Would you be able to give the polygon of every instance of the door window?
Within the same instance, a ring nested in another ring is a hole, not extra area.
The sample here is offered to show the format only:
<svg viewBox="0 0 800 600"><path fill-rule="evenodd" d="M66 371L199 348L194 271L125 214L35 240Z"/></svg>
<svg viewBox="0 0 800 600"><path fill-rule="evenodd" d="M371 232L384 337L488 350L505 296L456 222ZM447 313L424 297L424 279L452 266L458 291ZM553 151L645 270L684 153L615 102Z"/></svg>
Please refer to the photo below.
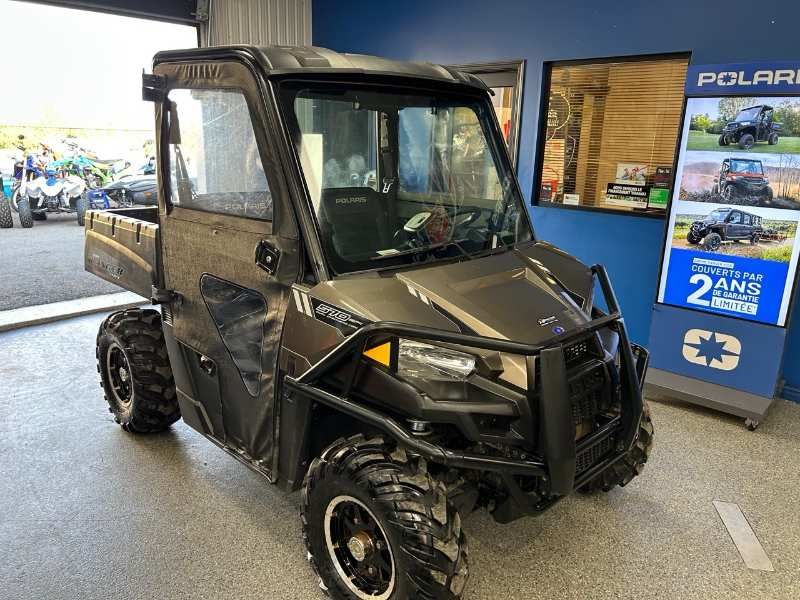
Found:
<svg viewBox="0 0 800 600"><path fill-rule="evenodd" d="M272 221L273 211L272 198L261 160L248 107L243 93L235 90L207 89L172 89L168 96L174 105L175 119L170 124L170 197L172 205L210 212Z"/></svg>
<svg viewBox="0 0 800 600"><path fill-rule="evenodd" d="M741 222L741 213L737 212L732 212L729 218L729 223L734 224L740 224Z"/></svg>
<svg viewBox="0 0 800 600"><path fill-rule="evenodd" d="M749 214L745 214L744 217L744 224L747 225L751 225L751 218Z"/></svg>

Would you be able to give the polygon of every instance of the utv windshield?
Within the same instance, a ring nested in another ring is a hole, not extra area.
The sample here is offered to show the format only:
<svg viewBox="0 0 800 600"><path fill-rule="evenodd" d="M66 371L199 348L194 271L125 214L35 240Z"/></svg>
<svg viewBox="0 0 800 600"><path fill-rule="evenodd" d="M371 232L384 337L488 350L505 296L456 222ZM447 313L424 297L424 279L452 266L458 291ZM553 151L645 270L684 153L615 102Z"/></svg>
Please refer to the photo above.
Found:
<svg viewBox="0 0 800 600"><path fill-rule="evenodd" d="M533 238L507 159L501 152L501 140L491 121L489 103L477 98L381 88L290 82L280 88L285 114L293 123L294 141L326 254L336 273L395 266L457 256L471 256Z"/></svg>
<svg viewBox="0 0 800 600"><path fill-rule="evenodd" d="M758 106L742 110L737 114L735 121L738 122L755 120L759 114L762 107Z"/></svg>
<svg viewBox="0 0 800 600"><path fill-rule="evenodd" d="M722 209L716 209L707 216L705 220L718 221L724 221L728 214L729 214L730 210Z"/></svg>
<svg viewBox="0 0 800 600"><path fill-rule="evenodd" d="M731 160L731 171L735 173L757 174L762 176L763 172L762 163L758 161L744 160Z"/></svg>

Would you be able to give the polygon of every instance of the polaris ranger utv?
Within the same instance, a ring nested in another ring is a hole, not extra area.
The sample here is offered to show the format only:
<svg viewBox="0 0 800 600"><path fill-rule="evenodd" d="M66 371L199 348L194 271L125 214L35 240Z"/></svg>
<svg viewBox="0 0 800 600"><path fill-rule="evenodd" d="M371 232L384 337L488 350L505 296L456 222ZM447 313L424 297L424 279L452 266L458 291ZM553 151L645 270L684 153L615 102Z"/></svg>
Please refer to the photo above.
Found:
<svg viewBox="0 0 800 600"><path fill-rule="evenodd" d="M759 105L741 109L733 121L727 123L719 137L718 142L720 146L726 146L735 142L742 150L749 150L757 142L766 142L770 145L776 145L779 140L779 134L782 129L781 123L773 120L773 107L766 105Z"/></svg>
<svg viewBox="0 0 800 600"><path fill-rule="evenodd" d="M773 192L769 184L769 180L764 171L762 161L748 158L732 158L725 158L721 164L717 180L712 189L712 193L720 195L725 201L729 202L738 197L750 198L756 196L761 203L769 203L773 198Z"/></svg>
<svg viewBox="0 0 800 600"><path fill-rule="evenodd" d="M737 209L727 207L714 210L703 219L694 221L687 233L687 241L692 245L697 245L701 243L704 249L713 252L717 251L724 242L735 242L747 240L753 245L757 244L763 235L762 220L760 216Z"/></svg>
<svg viewBox="0 0 800 600"><path fill-rule="evenodd" d="M155 103L158 145L158 207L88 211L85 258L88 271L152 299L161 308L115 312L102 323L97 340L98 368L110 410L126 432L159 432L179 419L285 490L301 489L302 528L308 556L325 592L339 599L461 598L469 570L461 516L482 506L503 523L543 511L575 490L604 491L629 483L645 466L654 432L641 392L648 352L630 342L606 272L601 266L588 267L534 236L486 88L476 77L436 65L404 63L313 48L236 46L158 53L153 74L143 76L143 96Z"/></svg>

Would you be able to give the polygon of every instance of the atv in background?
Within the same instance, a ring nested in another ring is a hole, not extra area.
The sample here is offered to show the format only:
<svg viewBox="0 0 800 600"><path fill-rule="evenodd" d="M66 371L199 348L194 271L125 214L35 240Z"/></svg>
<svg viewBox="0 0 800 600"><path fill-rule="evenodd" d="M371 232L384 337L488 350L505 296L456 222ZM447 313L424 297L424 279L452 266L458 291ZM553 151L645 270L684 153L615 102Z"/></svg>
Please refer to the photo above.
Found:
<svg viewBox="0 0 800 600"><path fill-rule="evenodd" d="M157 204L157 190L158 182L155 174L136 174L122 177L122 178L103 187L100 191L104 193L121 208L126 207L132 207L136 205L153 206Z"/></svg>
<svg viewBox="0 0 800 600"><path fill-rule="evenodd" d="M773 197L773 191L769 185L769 181L764 172L762 161L748 158L735 158L731 157L723 160L721 164L717 181L714 186L712 192L719 195L727 201L731 201L736 197L760 197L762 201L770 201Z"/></svg>
<svg viewBox="0 0 800 600"><path fill-rule="evenodd" d="M742 150L748 150L757 142L766 142L770 145L776 145L779 140L779 134L782 129L781 124L773 120L773 107L766 105L757 105L740 110L733 122L732 121L726 124L718 140L719 146L726 146L735 142Z"/></svg>
<svg viewBox="0 0 800 600"><path fill-rule="evenodd" d="M702 243L704 250L715 251L719 249L723 242L729 242L749 240L751 244L757 244L763 235L762 220L760 216L737 209L727 207L714 210L702 220L693 222L687 235L687 241L694 246Z"/></svg>

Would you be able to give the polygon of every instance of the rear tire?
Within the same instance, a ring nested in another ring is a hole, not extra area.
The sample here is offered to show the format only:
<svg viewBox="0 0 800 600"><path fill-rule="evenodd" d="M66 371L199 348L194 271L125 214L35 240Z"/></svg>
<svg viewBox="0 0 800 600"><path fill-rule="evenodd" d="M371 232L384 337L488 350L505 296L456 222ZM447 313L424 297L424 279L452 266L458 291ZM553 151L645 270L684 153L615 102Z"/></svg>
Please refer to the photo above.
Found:
<svg viewBox="0 0 800 600"><path fill-rule="evenodd" d="M779 141L779 137L777 133L773 133L769 135L768 140L768 144L771 145L777 145L778 141Z"/></svg>
<svg viewBox="0 0 800 600"><path fill-rule="evenodd" d="M0 229L13 228L13 218L11 206L9 200L0 192Z"/></svg>
<svg viewBox="0 0 800 600"><path fill-rule="evenodd" d="M367 599L403 600L413 598L455 600L461 598L468 575L468 552L459 514L447 498L445 486L429 474L424 460L410 458L405 451L378 437L367 440L361 434L331 445L311 464L304 481L301 499L302 529L310 564L320 579L320 588L332 598L346 600ZM356 541L354 552L350 543L360 538L365 544ZM365 556L359 549L364 547L370 550ZM348 518L354 512L356 519Z"/></svg>
<svg viewBox="0 0 800 600"><path fill-rule="evenodd" d="M17 210L21 226L24 228L33 228L33 215L30 208L29 199L25 197L19 197L17 203Z"/></svg>
<svg viewBox="0 0 800 600"><path fill-rule="evenodd" d="M585 485L580 491L587 493L600 492L607 492L618 486L623 487L641 473L649 458L653 446L654 430L647 401L643 399L643 411L637 439L625 456L608 469Z"/></svg>
<svg viewBox="0 0 800 600"><path fill-rule="evenodd" d="M130 432L143 433L162 431L180 418L174 380L168 356L159 314L156 310L130 309L112 314L104 320L99 329L96 350L98 371L109 409L123 429Z"/></svg>

